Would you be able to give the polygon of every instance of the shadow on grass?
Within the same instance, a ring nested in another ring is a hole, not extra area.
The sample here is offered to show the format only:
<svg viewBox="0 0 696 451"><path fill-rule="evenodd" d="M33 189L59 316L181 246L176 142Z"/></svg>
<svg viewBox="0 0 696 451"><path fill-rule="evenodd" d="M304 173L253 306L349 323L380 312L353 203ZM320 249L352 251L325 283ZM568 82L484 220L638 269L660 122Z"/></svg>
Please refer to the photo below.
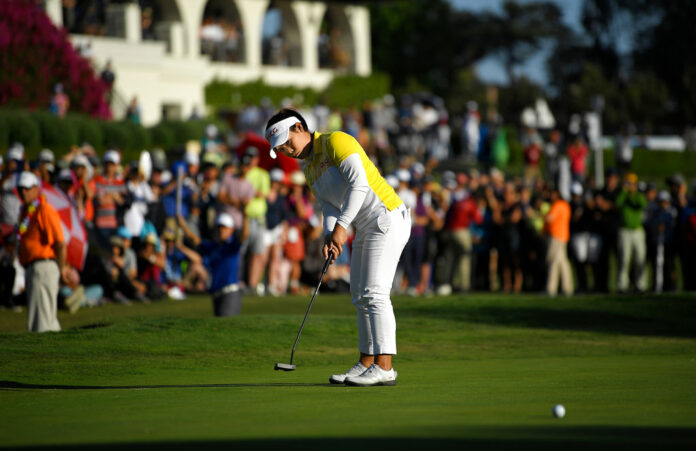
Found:
<svg viewBox="0 0 696 451"><path fill-rule="evenodd" d="M540 328L555 330L570 330L615 333L642 336L657 336L679 338L696 338L696 299L681 299L676 301L648 300L629 301L617 308L615 304L605 310L601 308L574 308L566 304L561 308L553 305L554 299L548 299L549 307L537 304L532 306L490 305L467 305L465 298L459 305L453 304L407 308L400 310L403 317L428 317L458 321L517 327Z"/></svg>
<svg viewBox="0 0 696 451"><path fill-rule="evenodd" d="M183 449L283 449L296 450L319 449L341 450L370 449L435 449L439 450L486 449L518 450L525 449L541 450L550 449L557 451L561 445L563 450L608 449L692 449L696 442L696 429L691 428L625 427L599 426L595 427L501 427L473 428L456 431L461 435L469 438L410 437L364 438L301 438L243 440L132 442L108 444L85 444L79 445L22 447L22 449Z"/></svg>
<svg viewBox="0 0 696 451"><path fill-rule="evenodd" d="M338 385L327 384L297 383L239 383L217 384L192 384L170 385L142 385L120 386L90 385L71 385L49 384L27 384L19 382L9 381L0 381L0 390L121 390L154 389L187 388L237 388L260 387L309 387L313 386L320 387L334 387Z"/></svg>

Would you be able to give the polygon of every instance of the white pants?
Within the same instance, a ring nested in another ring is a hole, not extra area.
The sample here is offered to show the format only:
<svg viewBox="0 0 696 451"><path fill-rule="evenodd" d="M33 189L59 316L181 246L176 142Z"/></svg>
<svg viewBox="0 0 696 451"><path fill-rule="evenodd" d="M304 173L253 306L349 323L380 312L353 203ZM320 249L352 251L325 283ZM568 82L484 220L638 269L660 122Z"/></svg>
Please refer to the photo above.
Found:
<svg viewBox="0 0 696 451"><path fill-rule="evenodd" d="M26 272L27 318L27 329L31 332L60 331L61 329L57 317L57 298L59 287L60 272L57 263L52 260L41 260L28 265Z"/></svg>
<svg viewBox="0 0 696 451"><path fill-rule="evenodd" d="M411 214L403 205L390 212L387 210L372 222L357 231L352 250L350 284L353 303L357 310L357 315L359 342L359 351L366 355L396 354L396 324L390 297L390 293L395 273L402 251L410 236L411 224Z"/></svg>

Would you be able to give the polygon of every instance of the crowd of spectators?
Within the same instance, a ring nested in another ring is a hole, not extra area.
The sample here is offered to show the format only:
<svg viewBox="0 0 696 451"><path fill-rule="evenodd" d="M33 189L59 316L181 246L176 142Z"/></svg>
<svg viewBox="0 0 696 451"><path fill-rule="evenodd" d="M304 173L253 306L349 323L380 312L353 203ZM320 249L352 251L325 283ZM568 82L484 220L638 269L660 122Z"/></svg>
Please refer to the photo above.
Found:
<svg viewBox="0 0 696 451"><path fill-rule="evenodd" d="M440 99L407 95L397 101L389 95L380 101L340 113L321 105L301 111L312 129L320 131L343 130L357 138L410 209L414 218L411 238L404 251L394 289L411 295L444 294L474 290L541 293L608 292L614 287L619 292L676 291L681 279L684 289L693 290L696 261L696 193L687 191L687 181L677 173L666 181L666 191L641 181L627 168L606 170L605 184L598 188L587 174L587 150L581 133L563 142L560 131L548 133L545 140L537 130L526 130L523 140L526 168L522 176L507 176L498 168L472 164L455 171L442 161L452 161L448 113ZM260 106L250 105L241 111L229 137L210 124L200 142L188 142L185 153L144 152L139 161L124 161L116 148L99 155L86 143L58 159L47 148L33 161L25 161L21 144L10 147L2 168L0 207L3 235L2 266L14 269L15 279L2 278L0 297L6 302L21 303L23 270L13 255L21 203L15 190L19 172L30 169L45 183L54 185L71 201L87 231L89 251L83 268L75 268L60 290L67 309L107 302L147 302L165 298L184 299L188 293L219 292L220 287L232 286L249 295L279 295L306 292L315 282L323 262L319 253L323 234L320 213L297 162L290 159L271 160L262 132L273 105L265 101ZM328 275L326 290L348 291L350 241ZM222 261L220 230L226 233L227 252L237 260ZM612 261L616 261L616 280L610 281Z"/></svg>

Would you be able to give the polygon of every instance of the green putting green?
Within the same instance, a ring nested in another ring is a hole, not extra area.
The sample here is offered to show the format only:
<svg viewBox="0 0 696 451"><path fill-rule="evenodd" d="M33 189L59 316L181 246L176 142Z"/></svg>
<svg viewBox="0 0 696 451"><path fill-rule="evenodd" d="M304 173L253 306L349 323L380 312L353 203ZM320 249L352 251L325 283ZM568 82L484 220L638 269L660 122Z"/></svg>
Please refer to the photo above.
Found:
<svg viewBox="0 0 696 451"><path fill-rule="evenodd" d="M347 296L320 294L295 352L296 372L273 371L274 362L286 362L310 296L245 298L241 317L214 319L208 297L130 306L111 305L59 316L64 333L24 334L25 313L0 311L0 447L120 447L125 446L246 448L250 447L346 449L365 446L418 448L578 448L694 448L696 444L696 295L552 298L487 294L424 298L394 297L400 353L393 362L400 375L396 387L360 388L328 385L329 374L349 368L357 358L354 311ZM550 409L560 402L567 411L564 419L554 419Z"/></svg>

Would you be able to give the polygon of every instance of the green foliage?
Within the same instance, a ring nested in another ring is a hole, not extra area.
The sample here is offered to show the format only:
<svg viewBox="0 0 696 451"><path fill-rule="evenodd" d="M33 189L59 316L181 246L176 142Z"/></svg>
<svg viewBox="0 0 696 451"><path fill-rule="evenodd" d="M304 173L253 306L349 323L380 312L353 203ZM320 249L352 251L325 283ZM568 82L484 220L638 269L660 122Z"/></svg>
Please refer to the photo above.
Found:
<svg viewBox="0 0 696 451"><path fill-rule="evenodd" d="M347 75L335 77L326 89L324 93L327 105L334 108L357 107L361 106L364 102L373 100L381 97L390 92L390 79L386 74L380 73L375 73L368 77L364 77L356 75Z"/></svg>
<svg viewBox="0 0 696 451"><path fill-rule="evenodd" d="M667 177L672 174L678 172L682 174L689 179L696 179L696 152L688 152L655 151L646 149L639 148L634 150L634 154L631 169L643 180L649 180L657 183L664 184ZM616 166L616 162L613 150L605 150L603 154L604 164L604 168Z"/></svg>
<svg viewBox="0 0 696 451"><path fill-rule="evenodd" d="M159 147L165 149L171 148L176 143L175 132L169 123L162 122L150 128L149 129L153 147Z"/></svg>
<svg viewBox="0 0 696 451"><path fill-rule="evenodd" d="M217 108L224 108L239 109L245 105L251 104L258 105L261 103L262 99L267 98L277 105L281 103L283 99L289 98L293 100L293 103L300 105L317 103L319 96L317 92L309 88L297 88L290 86L269 86L260 79L258 80L237 85L225 81L215 80L205 86L205 95L206 103L211 106Z"/></svg>
<svg viewBox="0 0 696 451"><path fill-rule="evenodd" d="M93 119L83 114L70 114L61 119L46 112L31 112L9 109L0 109L0 154L4 152L14 141L24 144L28 158L33 158L41 148L48 148L60 155L68 151L73 146L88 143L100 152L110 148L120 149L126 159L136 159L141 151L157 147L168 149L176 145L184 145L188 140L202 140L206 126L211 123L215 123L220 131L225 129L225 124L219 122L207 120L164 122L149 128L127 121L116 122Z"/></svg>
<svg viewBox="0 0 696 451"><path fill-rule="evenodd" d="M66 118L60 118L48 112L36 112L32 114L32 119L38 124L42 147L46 147L60 153L68 151L72 145L79 141L76 123L70 119Z"/></svg>
<svg viewBox="0 0 696 451"><path fill-rule="evenodd" d="M35 155L40 150L41 144L41 138L39 125L33 120L31 115L25 112L16 110L11 112L6 116L8 125L8 144L18 142L24 145L26 154L29 156Z"/></svg>
<svg viewBox="0 0 696 451"><path fill-rule="evenodd" d="M205 87L205 97L207 105L217 108L225 108L237 110L248 104L259 105L264 97L270 100L277 106L285 99L290 98L295 105L312 105L318 103L321 97L330 107L340 108L359 107L366 101L379 98L390 92L390 78L385 74L376 73L366 77L355 75L345 75L335 77L326 89L320 92L307 88L302 89L289 86L276 86L268 85L260 79L256 81L237 85L229 82L214 80Z"/></svg>
<svg viewBox="0 0 696 451"><path fill-rule="evenodd" d="M103 122L94 120L84 115L68 115L68 116L75 126L77 133L77 143L81 144L86 142L92 145L96 149L101 149L105 147L104 142L104 136L101 124Z"/></svg>

